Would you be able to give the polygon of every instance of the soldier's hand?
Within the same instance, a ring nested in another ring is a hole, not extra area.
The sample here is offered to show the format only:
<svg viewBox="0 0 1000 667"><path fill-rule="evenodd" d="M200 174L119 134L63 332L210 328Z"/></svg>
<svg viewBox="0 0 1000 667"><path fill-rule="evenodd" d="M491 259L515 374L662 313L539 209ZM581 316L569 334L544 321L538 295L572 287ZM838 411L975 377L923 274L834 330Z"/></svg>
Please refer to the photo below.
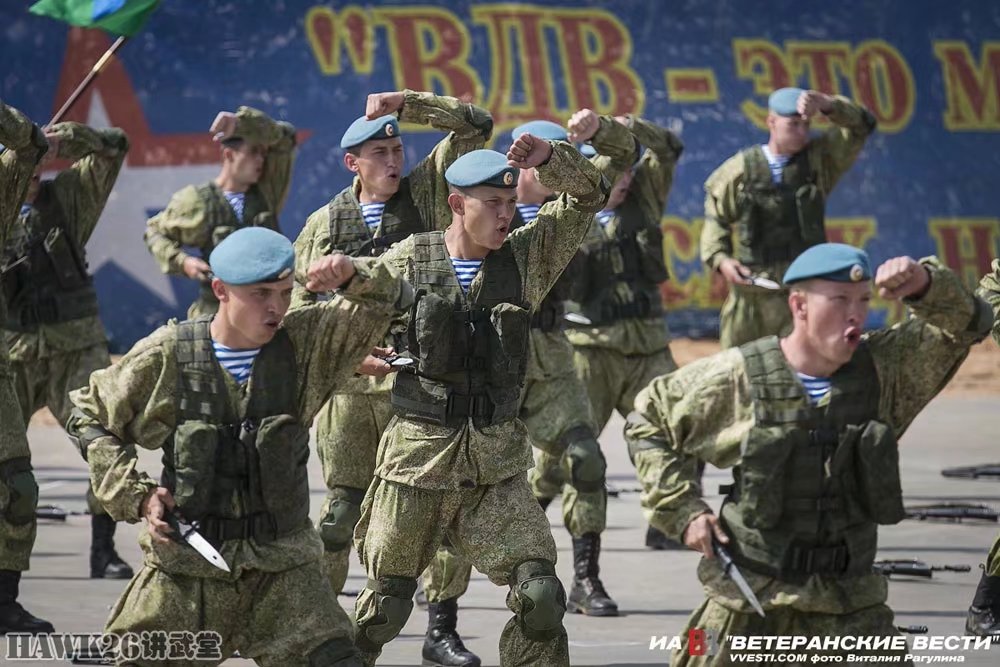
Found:
<svg viewBox="0 0 1000 667"><path fill-rule="evenodd" d="M210 265L202 259L194 256L189 256L184 259L182 267L185 275L190 279L203 282L208 280L211 270Z"/></svg>
<svg viewBox="0 0 1000 667"><path fill-rule="evenodd" d="M706 512L698 516L689 523L682 536L685 545L690 549L701 552L705 557L711 559L715 557L712 545L713 535L720 543L727 544L730 540L723 530L716 515Z"/></svg>
<svg viewBox="0 0 1000 667"><path fill-rule="evenodd" d="M356 373L377 377L383 377L398 370L390 364L387 358L394 355L394 351L392 347L374 347L369 355L363 360Z"/></svg>
<svg viewBox="0 0 1000 667"><path fill-rule="evenodd" d="M370 120L399 111L403 106L405 98L404 92L400 91L395 92L373 93L368 96L366 106L366 118Z"/></svg>
<svg viewBox="0 0 1000 667"><path fill-rule="evenodd" d="M61 141L61 137L59 133L53 132L50 128L46 127L43 131L46 140L48 144L48 150L40 161L40 165L44 165L58 158Z"/></svg>
<svg viewBox="0 0 1000 667"><path fill-rule="evenodd" d="M597 132L600 126L600 120L598 114L590 109L582 109L573 114L567 124L569 141L578 143L590 140Z"/></svg>
<svg viewBox="0 0 1000 667"><path fill-rule="evenodd" d="M931 280L930 274L924 266L907 255L888 260L878 267L875 278L875 284L878 289L879 296L885 299L900 299L908 297L921 297L929 287Z"/></svg>
<svg viewBox="0 0 1000 667"><path fill-rule="evenodd" d="M229 112L219 112L213 122L209 131L212 133L214 142L221 142L229 138L235 132L237 124L237 119L236 114Z"/></svg>
<svg viewBox="0 0 1000 667"><path fill-rule="evenodd" d="M148 494L142 504L141 511L147 522L147 530L155 541L166 544L171 541L169 535L173 532L173 528L164 520L165 510L174 510L175 502L169 490L163 487L157 487Z"/></svg>
<svg viewBox="0 0 1000 667"><path fill-rule="evenodd" d="M549 142L527 133L522 133L511 146L506 155L509 166L525 169L534 168L548 161L552 154L552 146Z"/></svg>
<svg viewBox="0 0 1000 667"><path fill-rule="evenodd" d="M351 258L339 253L322 257L314 261L308 268L307 275L306 289L313 292L325 292L335 290L350 280L357 273Z"/></svg>
<svg viewBox="0 0 1000 667"><path fill-rule="evenodd" d="M819 112L826 113L830 111L832 107L832 97L818 91L812 90L802 91L797 101L797 110L799 114L807 118L810 118Z"/></svg>
<svg viewBox="0 0 1000 667"><path fill-rule="evenodd" d="M718 271L725 277L727 281L733 284L749 284L749 278L752 273L750 269L734 258L726 258L718 265Z"/></svg>

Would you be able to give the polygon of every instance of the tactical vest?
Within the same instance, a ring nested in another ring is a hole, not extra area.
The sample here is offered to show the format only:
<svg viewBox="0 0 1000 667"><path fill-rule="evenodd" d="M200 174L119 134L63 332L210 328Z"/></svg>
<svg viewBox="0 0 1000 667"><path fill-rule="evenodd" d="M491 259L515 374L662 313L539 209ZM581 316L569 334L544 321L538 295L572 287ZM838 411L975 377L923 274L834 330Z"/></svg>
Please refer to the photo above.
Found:
<svg viewBox="0 0 1000 667"><path fill-rule="evenodd" d="M811 406L803 387L782 354L777 337L767 337L742 346L756 420L744 443L741 464L734 469L734 481L721 512L722 523L730 537L734 561L753 571L796 583L811 575L856 576L870 574L877 547L877 524L896 524L904 517L898 463L898 447L892 428L877 420L880 390L872 355L863 343L850 361L833 375L828 405Z"/></svg>
<svg viewBox="0 0 1000 667"><path fill-rule="evenodd" d="M564 329L565 301L571 297L573 286L582 274L583 262L583 255L578 251L547 294L532 316L530 324L531 328L549 332ZM526 224L519 210L516 209L510 227L510 233ZM555 199L551 197L546 203Z"/></svg>
<svg viewBox="0 0 1000 667"><path fill-rule="evenodd" d="M810 164L808 149L801 151L791 158L783 170L781 183L774 183L768 162L761 146L754 146L743 151L745 185L737 197L738 218L736 224L738 239L737 258L746 265L756 267L790 262L806 249L826 240L824 223L825 199Z"/></svg>
<svg viewBox="0 0 1000 667"><path fill-rule="evenodd" d="M3 262L2 281L3 292L8 308L7 318L3 326L9 330L23 332L37 331L39 326L60 323L98 315L98 303L92 280L88 273L84 250L68 230L65 213L59 203L50 180L42 183L34 204L37 213L29 216L26 242L18 247L9 247Z"/></svg>
<svg viewBox="0 0 1000 667"><path fill-rule="evenodd" d="M590 241L586 243L585 287L579 300L582 313L594 326L606 326L622 320L660 317L664 315L658 284L670 278L664 263L662 247L662 234L657 221L648 221L636 196L630 193L616 210L617 224L610 222L611 236L603 229L601 241Z"/></svg>
<svg viewBox="0 0 1000 667"><path fill-rule="evenodd" d="M306 464L309 456L308 429L296 417L297 370L293 346L282 328L260 351L255 360L247 398L241 415L234 411L226 385L225 371L215 358L210 331L211 315L177 324L175 357L178 369L177 408L178 422L173 438L164 447L162 485L172 492L181 515L190 522L197 522L199 531L211 542L252 538L262 544L299 530L308 519L309 496Z"/></svg>
<svg viewBox="0 0 1000 667"><path fill-rule="evenodd" d="M396 373L390 401L399 415L455 427L472 418L477 429L516 418L526 366L530 314L522 300L520 272L508 243L489 253L483 262L473 293L463 298L445 245L443 232L414 234L413 275L412 282L416 295L407 333L407 351L417 362L414 372Z"/></svg>
<svg viewBox="0 0 1000 667"><path fill-rule="evenodd" d="M380 256L393 245L416 233L426 230L419 210L412 199L409 178L403 178L397 193L386 202L380 225L373 233L365 223L360 205L352 186L339 194L328 204L330 245L352 257Z"/></svg>

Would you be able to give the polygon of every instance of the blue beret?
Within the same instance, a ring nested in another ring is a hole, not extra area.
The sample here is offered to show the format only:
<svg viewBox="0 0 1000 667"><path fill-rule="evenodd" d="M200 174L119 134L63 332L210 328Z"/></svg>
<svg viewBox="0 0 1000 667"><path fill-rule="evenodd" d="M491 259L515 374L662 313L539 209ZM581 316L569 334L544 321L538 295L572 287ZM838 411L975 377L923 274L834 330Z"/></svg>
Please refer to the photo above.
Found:
<svg viewBox="0 0 1000 667"><path fill-rule="evenodd" d="M841 282L857 282L870 280L872 275L869 257L865 251L849 245L837 243L823 243L807 249L794 260L785 273L783 281L786 285L810 279L820 279Z"/></svg>
<svg viewBox="0 0 1000 667"><path fill-rule="evenodd" d="M457 187L470 187L481 185L504 188L516 188L519 173L519 169L509 166L505 155L493 150L481 149L472 151L461 156L446 170L445 177L448 183Z"/></svg>
<svg viewBox="0 0 1000 667"><path fill-rule="evenodd" d="M515 128L512 132L512 139L516 140L522 133L528 133L534 136L545 140L556 141L566 141L568 136L567 130L562 126L556 123L545 120L535 120L521 125Z"/></svg>
<svg viewBox="0 0 1000 667"><path fill-rule="evenodd" d="M369 140L386 139L400 136L398 121L394 115L386 115L369 121L364 115L354 121L345 132L340 142L341 148L348 149L359 145Z"/></svg>
<svg viewBox="0 0 1000 667"><path fill-rule="evenodd" d="M798 116L797 103L800 96L804 91L800 88L785 87L772 92L769 97L768 104L770 111L782 116Z"/></svg>
<svg viewBox="0 0 1000 667"><path fill-rule="evenodd" d="M589 144L585 143L579 145L580 152L584 157L591 158L597 155L597 151Z"/></svg>
<svg viewBox="0 0 1000 667"><path fill-rule="evenodd" d="M213 274L223 282L232 285L241 285L278 281L290 275L294 266L294 251L292 243L282 234L263 227L249 227L235 231L224 239L212 252L209 261Z"/></svg>

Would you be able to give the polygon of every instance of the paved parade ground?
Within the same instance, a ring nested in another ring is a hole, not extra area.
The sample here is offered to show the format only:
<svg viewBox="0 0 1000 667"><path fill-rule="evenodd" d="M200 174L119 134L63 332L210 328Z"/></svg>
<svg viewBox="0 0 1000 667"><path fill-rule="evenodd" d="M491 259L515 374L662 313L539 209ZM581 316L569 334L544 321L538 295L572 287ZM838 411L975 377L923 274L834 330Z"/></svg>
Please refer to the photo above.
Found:
<svg viewBox="0 0 1000 667"><path fill-rule="evenodd" d="M640 511L636 484L621 435L622 420L614 418L601 438L609 463L609 482L624 492L609 501L608 531L604 534L603 580L624 614L617 618L590 618L571 614L566 617L573 666L667 665L669 652L650 649L651 639L679 634L690 611L702 601L702 590L695 577L696 555L686 552L652 552L644 547L645 522ZM913 425L901 443L901 464L906 505L955 500L1000 506L1000 482L952 480L939 475L944 466L1000 461L996 435L1000 429L1000 396L980 393L954 392L938 397ZM961 635L967 608L979 577L978 566L1000 527L996 524L907 521L881 530L879 558L917 558L933 565L971 565L970 573L936 572L932 580L893 580L890 585L890 603L897 613L897 625L926 624L930 635ZM30 572L25 573L21 601L34 613L53 622L58 632L98 632L125 582L88 579L89 518L71 515L66 522L41 521ZM36 421L28 430L43 503L81 512L85 510L86 468L59 428ZM468 646L482 657L484 665L498 665L497 638L510 615L503 602L506 590L494 586L477 573L461 603L459 628ZM420 665L420 649L426 625L426 611L417 608L400 638L387 646L379 665ZM548 511L559 550L558 572L566 586L571 580L571 546L556 503ZM120 554L135 567L140 560L135 538L140 525L120 527L118 541ZM988 652L926 655L964 655L966 665L999 665L1000 646ZM311 459L313 517L319 513L323 492L318 459ZM710 469L706 475L705 491L717 505L719 484L729 481L728 473ZM360 565L354 560L347 588L360 589L365 581ZM155 476L160 473L157 453L142 453L143 468ZM341 596L340 604L353 609L353 597ZM6 664L67 664L38 662ZM234 659L226 664L250 664Z"/></svg>

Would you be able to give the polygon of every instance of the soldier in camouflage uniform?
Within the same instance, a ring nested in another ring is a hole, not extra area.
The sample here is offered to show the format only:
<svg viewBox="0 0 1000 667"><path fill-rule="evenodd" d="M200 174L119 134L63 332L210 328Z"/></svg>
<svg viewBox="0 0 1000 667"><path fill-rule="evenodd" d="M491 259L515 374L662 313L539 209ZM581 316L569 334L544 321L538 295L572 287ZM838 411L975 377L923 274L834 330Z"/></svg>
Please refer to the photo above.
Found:
<svg viewBox="0 0 1000 667"><path fill-rule="evenodd" d="M688 627L709 631L723 651L713 657L674 652L672 666L730 664L726 635L883 636L898 635L887 599L887 578L872 572L878 528L904 519L896 442L920 411L942 389L975 344L987 335L994 319L991 310L933 257L916 262L908 257L893 258L880 266L874 279L882 298L906 300L915 317L891 328L861 335L871 296L869 261L864 251L840 244L820 244L804 252L785 272L794 327L788 338L766 337L695 362L652 382L638 397L624 434L636 464L652 473L643 478L644 502L653 509L653 523L704 556L697 571L709 597L689 618ZM698 460L734 470L734 480L718 518L702 500L695 467ZM767 617L759 617L713 556L713 540L724 543L763 607Z"/></svg>
<svg viewBox="0 0 1000 667"><path fill-rule="evenodd" d="M210 130L222 147L222 168L217 179L198 186L187 186L173 195L166 208L148 220L144 238L150 251L164 273L185 276L200 283L200 294L188 311L188 318L214 313L219 306L211 288L211 278L207 260L215 246L235 229L259 225L279 232L278 219L289 190L296 140L294 127L287 122L276 122L259 110L241 106L237 113L219 112ZM200 256L189 254L184 247L197 249Z"/></svg>
<svg viewBox="0 0 1000 667"><path fill-rule="evenodd" d="M310 216L295 243L297 270L300 280L293 293L293 306L315 302L318 296L303 287L302 278L314 260L337 252L353 256L378 255L415 232L435 231L435 225L450 221L444 172L458 156L483 147L492 134L492 119L487 111L454 98L408 91L369 95L367 114L352 123L342 138L345 166L356 175L353 183ZM328 491L318 527L324 542L324 565L335 592L342 591L348 574L350 547L362 500L374 476L378 443L393 413L389 401L390 380L384 372L381 377L359 377L340 387L317 417L317 446ZM435 558L424 577L430 617L422 657L431 664L477 666L480 660L466 649L457 631L457 599L467 587L471 568L467 562L446 551ZM449 134L405 176L403 145L396 117L401 121L426 125ZM397 346L391 335L383 344L389 348Z"/></svg>
<svg viewBox="0 0 1000 667"><path fill-rule="evenodd" d="M387 267L369 260L330 257L322 269L329 285L347 285L333 300L286 314L291 299L294 259L291 242L276 232L258 227L236 231L212 252L213 288L221 303L218 314L164 326L137 344L118 364L93 374L89 386L72 393L75 408L69 427L88 457L95 492L114 517L134 523L145 517L149 529L140 535L145 562L111 612L105 631L116 633L143 631L215 631L221 638L221 661L236 652L263 665L352 667L359 664L350 636L350 623L321 569L321 541L309 518L308 460L309 424L335 387L348 380L372 346L381 340L392 318L412 303L412 289ZM165 510L176 511L219 550L231 571L219 570L186 544L170 539ZM159 484L136 469L136 446L163 450L164 472Z"/></svg>
<svg viewBox="0 0 1000 667"><path fill-rule="evenodd" d="M973 635L994 637L994 641L1000 641L1000 536L997 537L990 550L967 617L966 632ZM1000 343L1000 260L994 260L991 273L984 276L980 283L979 293L992 307L995 318L992 333L994 340Z"/></svg>
<svg viewBox="0 0 1000 667"><path fill-rule="evenodd" d="M357 599L355 640L369 666L374 665L382 646L402 631L410 612L417 579L445 538L495 584L511 586L506 602L514 614L500 636L501 665L569 665L568 644L563 624L565 593L555 573L556 549L545 516L529 491L525 474L532 460L525 426L517 419L526 361L530 317L577 250L593 213L603 205L608 192L600 173L570 145L522 135L505 157L495 151L477 150L460 157L447 171L452 224L446 231L415 234L389 250L382 260L401 268L418 294L406 331L407 351L416 361L414 372L397 373L390 398L396 414L381 440L375 480L366 493L355 541L367 569L369 582ZM517 169L537 167L542 184L563 195L544 206L535 222L507 236L515 207Z"/></svg>
<svg viewBox="0 0 1000 667"><path fill-rule="evenodd" d="M554 480L539 480L534 469L529 473L535 486L555 485L555 492L561 491L564 524L572 537L574 560L574 578L567 604L568 611L596 616L617 616L619 607L607 593L599 576L600 536L606 525L605 460L601 452L587 394L573 367L573 349L564 333L564 301L569 298L573 282L580 278L582 256L579 251L541 303L531 320L527 369L519 416L539 454L554 462L550 469ZM517 184L518 203L510 229L515 230L534 221L544 204L555 199L555 193L541 183L535 170L523 170ZM525 132L546 140L566 141L569 135L564 127L550 121L538 120L521 125L512 131L513 140ZM626 143L622 148L622 161L631 160L636 151ZM540 495L539 500L544 510L552 502L552 495Z"/></svg>
<svg viewBox="0 0 1000 667"><path fill-rule="evenodd" d="M110 365L106 334L98 315L97 295L87 269L85 246L100 217L129 147L125 134L119 129L98 130L70 122L57 124L46 131L47 137L58 144L58 157L74 162L53 179L40 182L36 171L19 219L3 248L2 283L8 315L2 325L24 423L39 409L47 406L63 428L70 415L69 391L84 386L92 372ZM115 552L113 538L116 524L88 490L92 529L90 578L131 579L133 571Z"/></svg>
<svg viewBox="0 0 1000 667"><path fill-rule="evenodd" d="M35 512L37 506L38 490L32 471L25 424L14 387L6 343L0 343L0 634L54 632L51 624L30 614L17 602L21 573L29 568L30 555L35 539L37 526ZM20 112L0 101L0 144L4 147L0 156L0 247L4 247L8 236L15 224L39 163L50 148L42 130ZM6 320L6 306L0 293L0 321Z"/></svg>
<svg viewBox="0 0 1000 667"><path fill-rule="evenodd" d="M637 151L621 161L621 146L610 142L607 129L616 121L610 117L599 117L591 110L580 110L570 121L571 139L588 142L597 151L594 162L615 185L605 209L597 214L583 245L584 265L583 278L574 285L575 298L566 334L574 348L574 365L586 389L599 433L605 427L614 409L624 416L631 411L635 395L654 378L677 368L669 349L669 337L658 285L668 278L663 253L663 239L660 222L672 184L675 167L684 147L678 137L668 130L642 118L629 116L619 119L630 131L623 143L631 151L637 143L645 148L638 162L633 165ZM550 497L559 486L544 481L560 479L556 460L544 454L532 474L536 497ZM646 540L648 547L663 548L662 536L650 527Z"/></svg>
<svg viewBox="0 0 1000 667"><path fill-rule="evenodd" d="M723 348L738 346L762 336L787 333L791 325L785 291L752 285L751 275L779 282L790 262L806 248L826 240L824 221L825 203L837 182L856 160L864 144L876 127L876 120L867 110L843 97L785 87L771 94L767 122L770 135L768 143L745 149L722 164L706 181L705 219L701 237L701 257L709 269L720 272L730 284L730 292L720 314L720 341ZM835 126L815 139L809 139L810 120L819 112ZM733 231L737 238L734 251Z"/></svg>

